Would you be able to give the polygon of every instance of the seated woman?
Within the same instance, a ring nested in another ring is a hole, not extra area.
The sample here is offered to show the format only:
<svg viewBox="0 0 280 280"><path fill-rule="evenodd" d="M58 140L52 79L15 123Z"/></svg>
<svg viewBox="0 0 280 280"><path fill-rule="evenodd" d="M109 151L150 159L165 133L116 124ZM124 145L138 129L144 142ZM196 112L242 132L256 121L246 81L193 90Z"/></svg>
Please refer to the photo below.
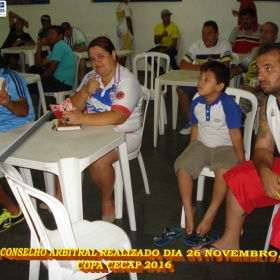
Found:
<svg viewBox="0 0 280 280"><path fill-rule="evenodd" d="M91 42L88 47L88 55L90 59L93 70L86 75L82 81L75 94L71 96L71 101L77 110L73 111L64 111L62 116L68 124L83 124L96 126L109 125L117 125L118 131L126 132L126 140L128 153L136 151L141 143L141 122L142 92L141 87L138 81L130 71L118 64L116 52L113 44L107 37L98 37ZM102 220L113 222L115 219L115 212L114 201L112 195L115 178L113 163L118 161L118 154L117 150L113 150L89 166L90 175L94 183L98 188L101 194L102 200Z"/></svg>

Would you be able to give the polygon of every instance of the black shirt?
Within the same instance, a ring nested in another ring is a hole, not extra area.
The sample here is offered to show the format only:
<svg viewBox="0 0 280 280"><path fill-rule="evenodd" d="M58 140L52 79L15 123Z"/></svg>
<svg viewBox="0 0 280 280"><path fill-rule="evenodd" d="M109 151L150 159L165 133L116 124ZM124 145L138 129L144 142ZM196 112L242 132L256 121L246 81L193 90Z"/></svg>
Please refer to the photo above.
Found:
<svg viewBox="0 0 280 280"><path fill-rule="evenodd" d="M33 42L33 40L29 34L30 33L25 33L23 30L21 34L17 34L14 24L13 24L11 25L10 26L10 31L8 35L1 48L1 49L6 48L12 47L13 43L17 41L18 39L29 42Z"/></svg>

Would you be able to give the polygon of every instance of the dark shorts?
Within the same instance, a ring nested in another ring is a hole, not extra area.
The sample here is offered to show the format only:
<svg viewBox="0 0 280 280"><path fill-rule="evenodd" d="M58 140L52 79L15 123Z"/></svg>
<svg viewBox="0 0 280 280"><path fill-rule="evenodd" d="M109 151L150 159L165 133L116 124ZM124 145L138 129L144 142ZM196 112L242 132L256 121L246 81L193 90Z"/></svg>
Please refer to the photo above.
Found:
<svg viewBox="0 0 280 280"><path fill-rule="evenodd" d="M67 91L72 89L73 87L58 80L53 76L48 76L46 77L41 77L42 86L45 93L46 92L54 92ZM28 71L29 73L33 73L41 75L44 73L44 69L37 67L33 66L31 67L30 67ZM38 95L39 91L38 88L37 83L32 83L34 84L28 84L28 88L30 93L37 93Z"/></svg>

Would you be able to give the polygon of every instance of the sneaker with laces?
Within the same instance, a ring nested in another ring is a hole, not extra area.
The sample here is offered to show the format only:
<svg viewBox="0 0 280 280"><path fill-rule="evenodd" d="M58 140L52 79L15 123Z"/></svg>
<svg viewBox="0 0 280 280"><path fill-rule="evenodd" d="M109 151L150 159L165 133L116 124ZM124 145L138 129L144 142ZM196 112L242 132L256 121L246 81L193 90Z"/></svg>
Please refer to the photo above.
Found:
<svg viewBox="0 0 280 280"><path fill-rule="evenodd" d="M7 230L12 227L12 226L21 222L24 220L24 216L20 208L19 207L19 212L16 216L12 216L6 209L1 210L3 211L1 215L0 216L0 232L6 231Z"/></svg>
<svg viewBox="0 0 280 280"><path fill-rule="evenodd" d="M180 132L181 135L189 135L190 134L192 125L190 121Z"/></svg>

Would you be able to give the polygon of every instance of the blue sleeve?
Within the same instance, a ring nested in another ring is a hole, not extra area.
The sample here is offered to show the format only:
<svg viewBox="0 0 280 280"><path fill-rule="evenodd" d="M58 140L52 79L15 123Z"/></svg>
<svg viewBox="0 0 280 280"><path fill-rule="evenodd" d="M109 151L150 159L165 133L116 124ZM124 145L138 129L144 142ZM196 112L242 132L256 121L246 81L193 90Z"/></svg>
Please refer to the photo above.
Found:
<svg viewBox="0 0 280 280"><path fill-rule="evenodd" d="M238 104L232 99L233 98L226 94L225 94L221 101L222 101L223 109L225 114L226 120L227 125L228 129L234 129L242 127L242 111Z"/></svg>
<svg viewBox="0 0 280 280"><path fill-rule="evenodd" d="M29 94L27 86L26 80L16 72L12 71L10 71L9 75L6 76L7 80L7 85L6 83L8 93L10 94L12 102L20 98L24 98L27 99L27 97Z"/></svg>

